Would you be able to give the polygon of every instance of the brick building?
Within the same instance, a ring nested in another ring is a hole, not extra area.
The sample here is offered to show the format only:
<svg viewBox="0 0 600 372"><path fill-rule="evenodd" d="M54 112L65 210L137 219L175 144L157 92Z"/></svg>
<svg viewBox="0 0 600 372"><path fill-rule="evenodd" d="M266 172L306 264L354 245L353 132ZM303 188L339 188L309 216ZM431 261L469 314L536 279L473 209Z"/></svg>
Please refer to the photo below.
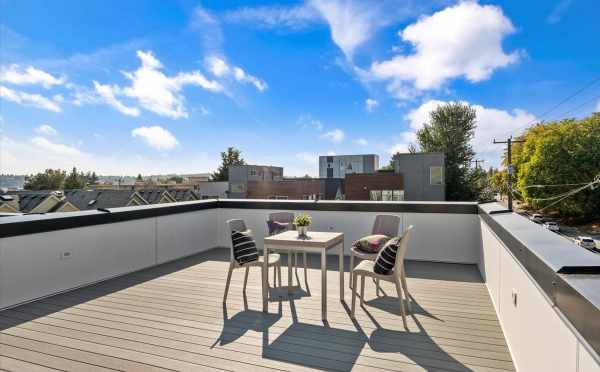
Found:
<svg viewBox="0 0 600 372"><path fill-rule="evenodd" d="M382 200L386 201L399 200L404 200L404 175L392 172L394 171L379 172L370 174L347 174L345 177L345 200Z"/></svg>

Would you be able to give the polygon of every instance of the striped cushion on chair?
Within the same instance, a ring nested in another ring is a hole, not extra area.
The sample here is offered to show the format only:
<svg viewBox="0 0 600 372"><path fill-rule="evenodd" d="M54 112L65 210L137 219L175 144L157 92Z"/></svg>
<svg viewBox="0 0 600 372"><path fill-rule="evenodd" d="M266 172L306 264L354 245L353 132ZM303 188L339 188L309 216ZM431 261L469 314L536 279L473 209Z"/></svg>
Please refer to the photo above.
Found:
<svg viewBox="0 0 600 372"><path fill-rule="evenodd" d="M394 267L398 248L399 248L399 243L401 238L396 237L389 240L380 251L376 259L374 269L375 273L383 275L389 275L392 271Z"/></svg>
<svg viewBox="0 0 600 372"><path fill-rule="evenodd" d="M231 234L232 243L234 255L235 260L241 265L258 260L258 251L254 240L252 236L247 232L237 231L233 231Z"/></svg>

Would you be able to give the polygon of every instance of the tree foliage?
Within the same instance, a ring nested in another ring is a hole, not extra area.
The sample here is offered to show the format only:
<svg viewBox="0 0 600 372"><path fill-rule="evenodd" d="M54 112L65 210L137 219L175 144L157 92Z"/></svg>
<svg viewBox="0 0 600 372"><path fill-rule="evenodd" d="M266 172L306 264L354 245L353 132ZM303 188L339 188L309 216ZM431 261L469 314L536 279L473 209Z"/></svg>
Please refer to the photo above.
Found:
<svg viewBox="0 0 600 372"><path fill-rule="evenodd" d="M62 170L58 169L55 170L51 169L47 169L43 172L31 175L26 177L25 181L24 188L28 190L61 190L63 186L66 176L66 172Z"/></svg>
<svg viewBox="0 0 600 372"><path fill-rule="evenodd" d="M229 166L234 165L244 165L245 162L241 156L241 151L233 147L228 147L227 151L221 153L222 164L219 167L212 175L212 180L217 181L229 181L229 174L228 170Z"/></svg>
<svg viewBox="0 0 600 372"><path fill-rule="evenodd" d="M573 189L577 186L569 185L554 187L526 187L530 185L555 185L584 183L592 181L600 172L600 112L585 118L580 120L570 119L553 122L541 123L526 130L521 138L526 141L513 149L513 162L516 178L516 187L528 206L537 209L546 207L555 200L544 201L539 199L549 198ZM580 192L549 208L565 216L584 219L600 216L600 188L595 190L587 189Z"/></svg>
<svg viewBox="0 0 600 372"><path fill-rule="evenodd" d="M445 172L446 200L475 200L479 198L479 179L482 175L480 171L470 169L470 163L474 156L474 151L470 143L476 127L476 114L475 109L466 104L456 102L440 105L430 113L430 122L424 124L423 128L417 131L418 144L422 152L441 152L445 154Z"/></svg>
<svg viewBox="0 0 600 372"><path fill-rule="evenodd" d="M70 173L66 177L64 181L64 189L81 189L86 187L87 183L86 175L82 172L78 172L76 167L73 167Z"/></svg>

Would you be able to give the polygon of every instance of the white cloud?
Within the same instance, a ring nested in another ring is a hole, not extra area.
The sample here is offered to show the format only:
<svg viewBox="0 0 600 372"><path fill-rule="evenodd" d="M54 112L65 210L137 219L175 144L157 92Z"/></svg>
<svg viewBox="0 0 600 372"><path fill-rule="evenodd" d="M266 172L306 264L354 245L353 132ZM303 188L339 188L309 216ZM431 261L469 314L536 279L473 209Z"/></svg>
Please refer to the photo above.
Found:
<svg viewBox="0 0 600 372"><path fill-rule="evenodd" d="M344 140L345 136L345 133L340 129L335 129L330 131L329 131L320 136L322 137L321 138L325 139L334 143L340 143Z"/></svg>
<svg viewBox="0 0 600 372"><path fill-rule="evenodd" d="M10 83L16 85L41 85L45 88L49 88L54 85L60 85L64 83L65 79L63 78L58 78L44 71L35 68L31 66L23 67L16 64L11 65L0 68L0 82Z"/></svg>
<svg viewBox="0 0 600 372"><path fill-rule="evenodd" d="M471 82L477 82L488 79L495 70L517 62L520 56L520 51L505 53L502 47L502 41L506 36L515 32L515 28L499 7L490 5L483 5L470 1L464 1L435 13L430 16L422 17L415 23L408 26L399 33L402 40L412 45L415 53L406 55L400 54L387 61L372 63L369 74L371 78L388 81L388 90L398 98L403 99L422 91L439 89L449 80L460 77L464 77Z"/></svg>
<svg viewBox="0 0 600 372"><path fill-rule="evenodd" d="M355 49L370 39L379 25L381 20L379 9L375 4L361 1L342 1L320 0L311 0L311 4L329 24L332 39L335 43L343 52L349 60L352 58Z"/></svg>
<svg viewBox="0 0 600 372"><path fill-rule="evenodd" d="M223 58L213 55L206 58L206 64L210 72L217 77L233 77L237 81L241 83L249 83L255 86L255 88L261 92L267 89L267 83L256 77L247 73L241 68L237 66L230 66Z"/></svg>
<svg viewBox="0 0 600 372"><path fill-rule="evenodd" d="M548 16L546 20L547 23L551 24L555 24L559 22L567 11L573 1L571 0L560 0L556 5Z"/></svg>
<svg viewBox="0 0 600 372"><path fill-rule="evenodd" d="M354 143L361 146L366 146L368 145L368 141L366 139L362 138L357 138L359 139L354 140Z"/></svg>
<svg viewBox="0 0 600 372"><path fill-rule="evenodd" d="M47 124L43 124L41 125L35 129L35 132L42 135L50 136L54 136L58 134L57 130L51 126Z"/></svg>
<svg viewBox="0 0 600 372"><path fill-rule="evenodd" d="M12 89L2 86L0 86L0 97L8 101L27 106L30 106L56 112L61 112L61 108L58 102L38 94L32 94L24 92L12 90Z"/></svg>
<svg viewBox="0 0 600 372"><path fill-rule="evenodd" d="M124 76L131 82L130 86L122 87L115 85L105 85L94 82L96 93L100 96L100 100L112 106L124 114L134 116L139 116L139 108L128 106L119 101L117 97L127 97L135 100L139 106L156 114L174 119L189 117L184 104L185 98L180 92L184 86L189 85L200 87L211 92L220 92L224 89L219 82L207 79L200 71L181 72L174 76L167 76L161 70L163 65L151 52L138 50L137 55L141 62L141 66L133 72L123 72ZM78 101L85 102L85 96L83 96Z"/></svg>
<svg viewBox="0 0 600 372"><path fill-rule="evenodd" d="M133 138L137 137L141 138L146 144L156 149L161 150L168 150L172 149L178 145L178 141L169 131L159 126L153 126L147 127L143 126L138 128L133 129L131 133Z"/></svg>
<svg viewBox="0 0 600 372"><path fill-rule="evenodd" d="M368 112L372 112L377 106L378 108L379 103L378 101L370 98L367 98L365 102L365 108Z"/></svg>
<svg viewBox="0 0 600 372"><path fill-rule="evenodd" d="M52 142L42 137L36 137L31 140L31 143L38 147L40 149L48 152L55 155L72 156L77 156L82 154L81 151L74 147L62 144Z"/></svg>
<svg viewBox="0 0 600 372"><path fill-rule="evenodd" d="M17 174L29 174L43 171L48 168L69 170L74 166L83 171L94 171L98 174L107 175L126 175L135 176L139 173L148 174L195 173L208 171L217 167L220 160L216 154L209 154L202 152L191 152L185 154L186 162L176 161L167 153L159 152L142 156L131 152L129 148L114 148L107 153L95 153L67 151L67 155L62 151L49 151L35 144L30 140L20 140L0 135L0 150L1 168L3 172Z"/></svg>
<svg viewBox="0 0 600 372"><path fill-rule="evenodd" d="M95 90L98 95L100 100L116 109L123 114L136 117L140 115L140 110L136 107L130 107L125 105L115 97L117 93L120 94L120 88L117 86L104 85L95 81L93 82ZM81 102L82 97L77 97L75 102Z"/></svg>
<svg viewBox="0 0 600 372"><path fill-rule="evenodd" d="M306 4L287 7L278 5L272 6L244 7L228 12L225 16L225 20L228 22L249 24L265 28L272 28L281 26L296 29L302 28L315 21L320 16L313 7Z"/></svg>
<svg viewBox="0 0 600 372"><path fill-rule="evenodd" d="M297 120L297 124L301 126L304 129L314 129L318 131L320 131L323 129L323 125L320 120L313 118L311 114L303 114L299 116Z"/></svg>
<svg viewBox="0 0 600 372"><path fill-rule="evenodd" d="M416 144L417 140L416 133L413 131L406 131L399 134L396 139L396 143L386 150L391 155L392 155L398 152L403 153L409 153L409 144Z"/></svg>
<svg viewBox="0 0 600 372"><path fill-rule="evenodd" d="M241 23L260 28L267 28L284 27L294 30L303 29L310 25L324 23L329 26L332 40L346 56L347 60L351 61L354 53L357 48L364 44L381 28L409 17L413 17L431 8L437 1L407 0L306 0L299 5L285 6L278 5L272 6L245 7L229 12L225 16L226 21Z"/></svg>
<svg viewBox="0 0 600 372"><path fill-rule="evenodd" d="M534 122L537 118L532 114L520 109L515 109L510 112L493 108L489 108L476 104L471 106L476 110L476 115L477 125L472 143L474 149L478 157L482 157L490 165L499 166L500 156L504 150L504 147L491 144L493 139L504 139L511 135L515 135L520 133L528 127L529 123ZM430 121L429 113L438 106L447 102L434 100L430 100L408 113L405 118L409 123L412 132L406 132L401 135L403 137L398 146L407 146L408 143L416 141L415 133L418 129L422 128L423 124Z"/></svg>

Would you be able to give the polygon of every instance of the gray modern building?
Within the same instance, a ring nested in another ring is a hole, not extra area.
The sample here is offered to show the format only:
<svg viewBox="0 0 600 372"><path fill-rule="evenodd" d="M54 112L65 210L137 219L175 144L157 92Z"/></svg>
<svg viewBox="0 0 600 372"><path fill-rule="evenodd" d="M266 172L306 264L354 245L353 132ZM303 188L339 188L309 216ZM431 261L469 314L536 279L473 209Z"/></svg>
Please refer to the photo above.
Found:
<svg viewBox="0 0 600 372"><path fill-rule="evenodd" d="M249 181L277 181L283 179L283 167L255 165L237 165L229 167L229 198L247 198L247 189Z"/></svg>
<svg viewBox="0 0 600 372"><path fill-rule="evenodd" d="M373 173L379 169L379 159L378 155L372 154L365 154L363 155L345 155L323 156L319 156L319 178L345 178L346 174L354 174Z"/></svg>
<svg viewBox="0 0 600 372"><path fill-rule="evenodd" d="M407 153L405 154L400 154L398 159L394 161L394 172L403 175L404 181L404 200L413 201L445 201L445 158L443 153Z"/></svg>

